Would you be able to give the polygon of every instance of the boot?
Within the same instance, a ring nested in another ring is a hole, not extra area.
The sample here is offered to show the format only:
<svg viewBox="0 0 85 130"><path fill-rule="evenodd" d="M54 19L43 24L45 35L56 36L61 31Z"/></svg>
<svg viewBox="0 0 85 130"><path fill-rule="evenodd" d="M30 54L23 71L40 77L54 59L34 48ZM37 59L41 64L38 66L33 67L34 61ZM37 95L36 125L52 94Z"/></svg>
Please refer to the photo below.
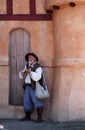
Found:
<svg viewBox="0 0 85 130"><path fill-rule="evenodd" d="M30 121L31 119L31 112L25 112L25 118L24 116L21 120L20 118L20 121Z"/></svg>
<svg viewBox="0 0 85 130"><path fill-rule="evenodd" d="M37 113L38 117L37 118L36 123L41 123L42 121L42 119L43 107L39 107L41 108L37 108Z"/></svg>

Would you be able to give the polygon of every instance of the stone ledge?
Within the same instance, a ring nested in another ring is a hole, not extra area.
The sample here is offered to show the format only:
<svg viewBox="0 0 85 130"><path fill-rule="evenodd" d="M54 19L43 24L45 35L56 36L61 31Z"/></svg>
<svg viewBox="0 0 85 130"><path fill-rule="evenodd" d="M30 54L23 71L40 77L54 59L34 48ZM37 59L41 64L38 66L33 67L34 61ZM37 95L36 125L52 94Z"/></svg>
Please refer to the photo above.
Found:
<svg viewBox="0 0 85 130"><path fill-rule="evenodd" d="M8 58L6 58L0 57L0 66L8 66Z"/></svg>
<svg viewBox="0 0 85 130"><path fill-rule="evenodd" d="M73 67L77 66L81 67L85 67L85 58L59 58L61 59L56 59L54 62L55 69L57 67Z"/></svg>
<svg viewBox="0 0 85 130"><path fill-rule="evenodd" d="M24 111L23 106L15 106L7 105L9 106L5 105L1 105L0 108L0 118L19 118L24 116Z"/></svg>

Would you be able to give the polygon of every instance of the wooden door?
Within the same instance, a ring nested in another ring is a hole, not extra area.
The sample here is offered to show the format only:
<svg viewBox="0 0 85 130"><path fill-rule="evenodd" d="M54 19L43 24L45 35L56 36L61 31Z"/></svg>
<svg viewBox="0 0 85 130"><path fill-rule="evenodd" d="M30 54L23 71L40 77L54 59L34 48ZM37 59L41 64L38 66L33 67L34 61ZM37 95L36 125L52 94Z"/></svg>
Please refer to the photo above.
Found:
<svg viewBox="0 0 85 130"><path fill-rule="evenodd" d="M30 52L30 36L28 32L23 29L19 29L21 28L13 30L10 34L10 38L9 51L9 65L10 65L9 69L10 73L10 77L9 80L10 78L9 84L10 82L9 93L9 104L14 105L22 105L23 103L23 97L24 91L22 87L23 81L24 80L20 80L19 77L19 71L23 69L24 66L26 61L25 62L24 56L25 58L26 53Z"/></svg>

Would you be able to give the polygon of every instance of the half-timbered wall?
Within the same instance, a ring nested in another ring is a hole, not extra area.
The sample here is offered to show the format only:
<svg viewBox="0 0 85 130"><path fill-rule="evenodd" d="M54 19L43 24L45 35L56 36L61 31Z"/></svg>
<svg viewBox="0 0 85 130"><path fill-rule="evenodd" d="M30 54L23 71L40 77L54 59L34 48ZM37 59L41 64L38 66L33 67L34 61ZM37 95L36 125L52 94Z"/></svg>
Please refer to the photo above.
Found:
<svg viewBox="0 0 85 130"><path fill-rule="evenodd" d="M49 90L51 95L52 93L53 63L54 52L54 48L52 24L52 19L51 14L46 12L44 8L44 6L45 0L0 0L0 100L1 98L0 102L0 117L14 117L19 117L23 116L24 112L23 107L23 98L22 81L18 79L18 73L22 67L25 62L24 59L25 53L29 52L30 50L35 53L39 56L40 62L44 66L44 70ZM44 102L46 103L44 111L44 117L47 118L49 114L51 102L51 98L52 96L50 96L50 98ZM24 53L21 52L23 51Z"/></svg>

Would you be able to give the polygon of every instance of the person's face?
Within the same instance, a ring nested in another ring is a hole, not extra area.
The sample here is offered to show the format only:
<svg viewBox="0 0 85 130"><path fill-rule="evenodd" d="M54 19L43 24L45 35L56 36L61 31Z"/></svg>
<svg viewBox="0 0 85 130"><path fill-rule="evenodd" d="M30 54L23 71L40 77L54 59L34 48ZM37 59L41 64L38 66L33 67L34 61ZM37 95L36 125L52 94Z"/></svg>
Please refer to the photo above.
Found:
<svg viewBox="0 0 85 130"><path fill-rule="evenodd" d="M29 54L28 60L31 64L35 62L36 58L34 56L30 55Z"/></svg>

